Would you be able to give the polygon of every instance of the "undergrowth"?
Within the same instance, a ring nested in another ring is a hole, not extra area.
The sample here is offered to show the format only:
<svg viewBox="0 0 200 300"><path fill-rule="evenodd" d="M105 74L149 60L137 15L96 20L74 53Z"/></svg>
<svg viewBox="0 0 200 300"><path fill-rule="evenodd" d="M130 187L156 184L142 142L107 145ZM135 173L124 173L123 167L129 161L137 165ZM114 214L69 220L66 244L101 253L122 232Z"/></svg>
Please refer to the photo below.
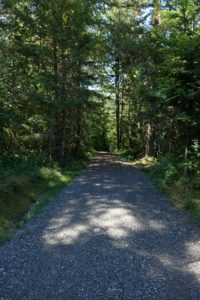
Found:
<svg viewBox="0 0 200 300"><path fill-rule="evenodd" d="M195 165L195 172L191 167L192 162L188 160L187 164L181 164L171 158L163 157L158 159L152 158L144 158L139 160L135 162L135 165L141 168L148 176L155 185L161 190L168 195L170 199L174 202L176 206L190 212L193 220L200 226L200 169Z"/></svg>
<svg viewBox="0 0 200 300"><path fill-rule="evenodd" d="M120 156L121 159L125 161L133 161L133 160L135 157L132 153L131 151L123 150L114 150L112 153L118 156Z"/></svg>
<svg viewBox="0 0 200 300"><path fill-rule="evenodd" d="M35 163L30 161L17 161L15 160L9 161L0 161L0 191L1 189L0 198L0 244L9 239L16 227L19 227L32 217L39 214L50 200L57 194L60 189L71 182L75 176L76 176L86 167L87 163L86 161L74 161L68 162L66 166L63 169L56 165L46 166L39 166ZM24 216L29 210L33 204L33 209L29 215Z"/></svg>

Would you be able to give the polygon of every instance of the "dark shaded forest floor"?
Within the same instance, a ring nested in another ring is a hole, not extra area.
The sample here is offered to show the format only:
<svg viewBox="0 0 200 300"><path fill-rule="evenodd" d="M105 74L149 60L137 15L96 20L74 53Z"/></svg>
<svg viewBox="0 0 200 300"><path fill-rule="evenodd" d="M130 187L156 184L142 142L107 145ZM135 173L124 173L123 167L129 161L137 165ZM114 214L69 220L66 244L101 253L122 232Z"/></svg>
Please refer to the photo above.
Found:
<svg viewBox="0 0 200 300"><path fill-rule="evenodd" d="M48 205L42 215L26 224L14 239L0 248L0 299L7 299L102 299L200 299L200 232L196 227L188 222L188 216L176 208L172 207L169 200L159 193L142 173L130 163L120 161L118 157L105 153L99 153L93 160L89 168L70 185L63 190L55 200Z"/></svg>

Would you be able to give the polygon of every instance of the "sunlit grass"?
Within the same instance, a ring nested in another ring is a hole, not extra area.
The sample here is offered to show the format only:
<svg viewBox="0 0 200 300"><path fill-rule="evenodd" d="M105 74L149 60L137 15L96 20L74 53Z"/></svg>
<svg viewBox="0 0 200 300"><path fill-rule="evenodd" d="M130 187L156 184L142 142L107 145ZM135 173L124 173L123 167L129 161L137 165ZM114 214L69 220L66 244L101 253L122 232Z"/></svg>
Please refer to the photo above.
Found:
<svg viewBox="0 0 200 300"><path fill-rule="evenodd" d="M76 176L88 165L82 161L75 161L77 162L72 162L62 169L57 166L47 167L39 167L30 165L23 167L7 167L5 166L0 168L1 173L0 178L0 191L1 189L0 198L0 243L4 242L5 240L9 238L9 232L11 232L11 228L19 227L31 217L40 213L48 202L57 194L60 189L71 182L75 176ZM34 208L29 216L25 218L23 216L34 203Z"/></svg>
<svg viewBox="0 0 200 300"><path fill-rule="evenodd" d="M147 169L152 167L155 166L156 162L156 159L153 157L144 157L140 159L134 161L134 165L143 167L143 168Z"/></svg>

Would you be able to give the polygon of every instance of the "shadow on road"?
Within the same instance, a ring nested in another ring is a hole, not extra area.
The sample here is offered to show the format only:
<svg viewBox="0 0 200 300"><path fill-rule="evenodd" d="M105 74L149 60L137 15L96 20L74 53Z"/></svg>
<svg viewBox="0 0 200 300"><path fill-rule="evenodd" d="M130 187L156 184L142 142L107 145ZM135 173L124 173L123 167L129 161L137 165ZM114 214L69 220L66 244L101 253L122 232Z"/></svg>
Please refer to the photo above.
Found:
<svg viewBox="0 0 200 300"><path fill-rule="evenodd" d="M120 161L114 156L102 152L93 161L89 169L78 178L68 187L62 191L56 200L49 205L40 217L28 223L25 229L31 233L15 239L0 248L0 298L12 300L32 299L97 300L118 299L122 300L147 299L165 300L169 299L192 300L200 299L200 233L194 226L189 224L186 215L171 206L169 201L153 188L143 174L131 165Z"/></svg>
<svg viewBox="0 0 200 300"><path fill-rule="evenodd" d="M61 265L66 272L62 272L68 287L68 299L200 299L200 291L199 234L187 221L187 217L171 206L169 202L153 188L143 175L131 165L121 162L115 157L106 154L102 154L94 159L89 170L76 181L64 194L66 201L62 201L59 209L59 213L50 220L48 225L43 232L44 250L49 257L58 262L57 275ZM66 297L66 290L55 276L55 282Z"/></svg>

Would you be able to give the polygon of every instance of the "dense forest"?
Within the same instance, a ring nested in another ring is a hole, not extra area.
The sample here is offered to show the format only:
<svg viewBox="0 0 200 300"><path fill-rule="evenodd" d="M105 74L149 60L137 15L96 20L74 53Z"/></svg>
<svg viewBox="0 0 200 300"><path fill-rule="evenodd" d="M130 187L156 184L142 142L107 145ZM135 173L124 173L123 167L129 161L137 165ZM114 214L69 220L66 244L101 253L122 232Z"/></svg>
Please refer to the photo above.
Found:
<svg viewBox="0 0 200 300"><path fill-rule="evenodd" d="M0 145L1 167L3 171L11 166L30 163L40 166L65 165L68 161L87 157L94 150L114 151L118 153L126 152L133 158L152 157L163 167L166 181L170 182L177 179L180 174L189 180L195 189L200 189L200 23L200 0L112 0L108 1L80 0L0 0L1 11L0 26L1 30L0 51Z"/></svg>

